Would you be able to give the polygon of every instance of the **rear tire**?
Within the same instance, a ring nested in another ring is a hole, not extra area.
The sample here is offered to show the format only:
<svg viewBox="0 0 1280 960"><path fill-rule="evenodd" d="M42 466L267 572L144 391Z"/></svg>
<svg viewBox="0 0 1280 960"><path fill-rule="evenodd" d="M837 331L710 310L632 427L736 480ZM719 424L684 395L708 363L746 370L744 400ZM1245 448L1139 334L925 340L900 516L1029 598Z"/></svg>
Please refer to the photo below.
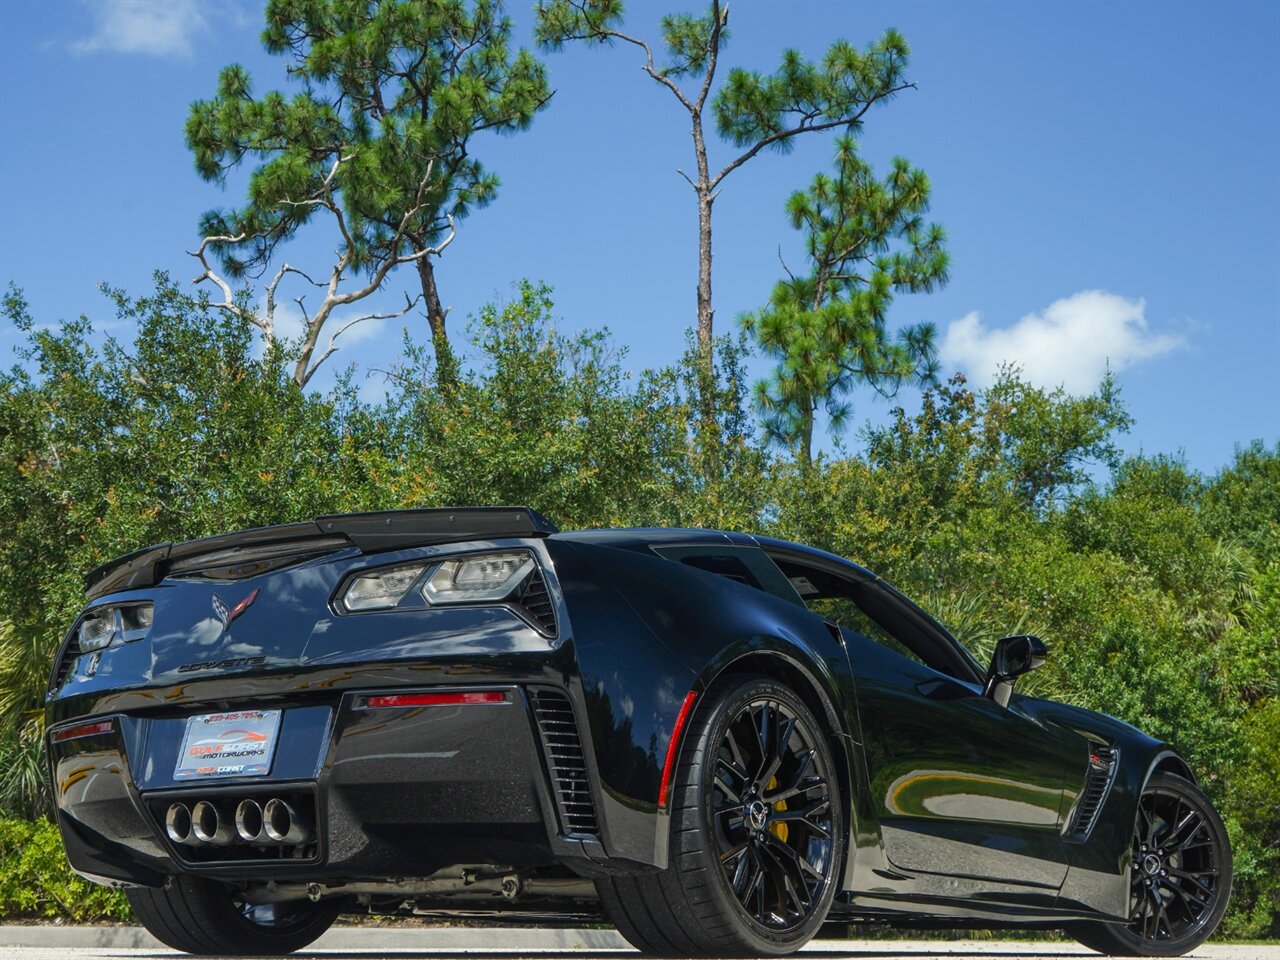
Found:
<svg viewBox="0 0 1280 960"><path fill-rule="evenodd" d="M1213 934L1225 913L1231 889L1232 857L1226 830L1218 813L1200 789L1190 781L1166 772L1153 775L1141 795L1135 826L1131 872L1131 917L1129 923L1081 923L1068 928L1068 933L1085 946L1110 956L1173 957L1189 952Z"/></svg>
<svg viewBox="0 0 1280 960"><path fill-rule="evenodd" d="M643 953L660 956L782 956L800 949L822 926L838 887L846 840L840 786L826 729L797 695L780 682L758 677L730 676L702 696L681 744L671 798L669 867L658 874L596 881L605 913L625 938Z"/></svg>
<svg viewBox="0 0 1280 960"><path fill-rule="evenodd" d="M320 902L301 901L255 906L238 902L229 888L202 878L178 875L164 888L127 888L125 892L136 917L154 937L172 948L196 955L244 955L277 956L294 952L312 943L330 927L340 910L338 901Z"/></svg>

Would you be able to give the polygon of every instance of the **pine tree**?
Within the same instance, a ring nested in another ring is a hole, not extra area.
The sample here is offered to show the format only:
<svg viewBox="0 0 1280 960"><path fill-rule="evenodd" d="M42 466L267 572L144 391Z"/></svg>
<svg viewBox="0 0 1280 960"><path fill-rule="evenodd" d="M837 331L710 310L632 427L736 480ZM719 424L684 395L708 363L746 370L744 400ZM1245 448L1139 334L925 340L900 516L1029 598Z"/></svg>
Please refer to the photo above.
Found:
<svg viewBox="0 0 1280 960"><path fill-rule="evenodd" d="M720 56L728 40L728 5L714 0L703 17L685 13L664 15L661 27L668 62L658 66L651 43L620 31L624 15L622 0L539 0L536 34L544 48L557 49L570 40L598 44L627 43L644 52L646 74L667 89L690 116L695 166L693 177L680 171L695 193L698 216L699 244L696 338L703 385L702 412L704 426L714 418L711 384L713 355L712 248L712 213L719 191L731 173L766 149L786 153L794 137L814 131L860 128L863 116L875 104L885 102L912 84L903 79L910 51L902 35L891 29L861 52L845 40L835 40L820 63L807 61L795 50L784 50L778 70L770 75L735 67L712 98ZM709 100L717 134L741 151L716 171L709 163L704 121Z"/></svg>
<svg viewBox="0 0 1280 960"><path fill-rule="evenodd" d="M248 157L261 161L252 174L244 207L207 212L200 225L207 244L233 280L264 271L277 248L323 210L333 214L339 262L331 276L340 282L346 272L364 272L380 284L391 266L413 262L417 271L442 381L452 378L454 365L432 258L451 240L454 222L495 199L499 180L469 151L472 135L488 130L510 132L525 129L551 98L543 65L527 51L509 52L511 25L500 0L268 0L263 43L268 52L287 58L286 73L302 87L292 99L276 91L255 99L247 70L236 64L222 70L215 98L192 104L185 135L202 178L219 183ZM318 333L308 317L308 344L313 350ZM228 290L201 256L208 277ZM235 310L229 296L223 309Z"/></svg>
<svg viewBox="0 0 1280 960"><path fill-rule="evenodd" d="M780 280L763 310L743 317L744 326L779 364L773 375L757 384L756 398L769 439L794 451L803 468L811 463L815 419L821 407L837 432L852 411L847 394L860 383L890 397L905 383L933 383L937 369L934 326L928 322L906 327L891 337L886 318L897 292L930 292L946 282L949 261L942 227L922 221L929 206L930 186L926 175L899 157L884 180L878 180L850 136L837 139L834 174L819 173L807 190L793 193L786 209L792 226L804 232L808 273Z"/></svg>

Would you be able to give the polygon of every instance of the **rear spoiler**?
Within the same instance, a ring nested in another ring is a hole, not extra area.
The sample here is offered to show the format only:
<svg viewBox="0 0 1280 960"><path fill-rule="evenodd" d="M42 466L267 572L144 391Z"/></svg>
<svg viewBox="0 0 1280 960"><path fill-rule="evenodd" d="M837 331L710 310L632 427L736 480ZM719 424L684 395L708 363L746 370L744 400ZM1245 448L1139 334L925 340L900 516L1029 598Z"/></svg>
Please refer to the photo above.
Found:
<svg viewBox="0 0 1280 960"><path fill-rule="evenodd" d="M353 547L365 553L450 542L517 537L542 537L559 532L556 526L529 507L464 507L373 512L323 516L314 520L238 531L179 543L162 543L124 555L93 570L85 579L85 597L91 601L109 593L152 586L172 573L192 572L218 567L247 566Z"/></svg>

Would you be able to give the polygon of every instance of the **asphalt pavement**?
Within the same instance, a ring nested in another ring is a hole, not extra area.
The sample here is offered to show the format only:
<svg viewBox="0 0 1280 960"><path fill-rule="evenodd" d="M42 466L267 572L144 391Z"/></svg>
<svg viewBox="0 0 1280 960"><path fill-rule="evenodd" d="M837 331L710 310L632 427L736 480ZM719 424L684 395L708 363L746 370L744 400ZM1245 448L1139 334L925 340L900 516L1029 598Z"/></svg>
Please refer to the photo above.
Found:
<svg viewBox="0 0 1280 960"><path fill-rule="evenodd" d="M550 930L546 929L389 927L379 928L338 927L327 933L310 948L293 956L321 960L518 960L590 960L597 957L606 960L631 952L620 936L611 930ZM1095 960L1099 955L1072 943L1016 941L866 940L821 940L810 943L803 951L803 960L977 960ZM0 926L0 960L165 960L186 956L167 949L137 927ZM1280 960L1280 944L1206 944L1187 956L1197 960Z"/></svg>

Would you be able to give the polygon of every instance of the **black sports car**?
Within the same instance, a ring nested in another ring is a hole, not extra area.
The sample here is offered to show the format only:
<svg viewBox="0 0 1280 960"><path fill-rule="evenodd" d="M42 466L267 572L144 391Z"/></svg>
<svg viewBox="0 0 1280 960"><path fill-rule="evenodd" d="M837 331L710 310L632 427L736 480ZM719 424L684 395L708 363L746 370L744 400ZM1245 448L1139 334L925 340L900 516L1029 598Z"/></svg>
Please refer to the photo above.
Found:
<svg viewBox="0 0 1280 960"><path fill-rule="evenodd" d="M1015 679L1043 663L1045 646L1031 635L1003 638L986 670L943 627L874 574L834 555L780 540L704 530L628 529L562 533L533 510L513 506L342 515L143 549L96 570L87 579L88 604L57 653L47 696L48 750L59 824L72 867L94 881L124 886L138 918L160 941L192 953L289 953L315 940L340 912L381 912L571 923L607 918L642 952L671 956L787 955L832 922L1065 928L1086 945L1111 954L1177 955L1201 943L1221 920L1231 887L1231 852L1222 822L1173 748L1103 714L1013 693Z"/></svg>

